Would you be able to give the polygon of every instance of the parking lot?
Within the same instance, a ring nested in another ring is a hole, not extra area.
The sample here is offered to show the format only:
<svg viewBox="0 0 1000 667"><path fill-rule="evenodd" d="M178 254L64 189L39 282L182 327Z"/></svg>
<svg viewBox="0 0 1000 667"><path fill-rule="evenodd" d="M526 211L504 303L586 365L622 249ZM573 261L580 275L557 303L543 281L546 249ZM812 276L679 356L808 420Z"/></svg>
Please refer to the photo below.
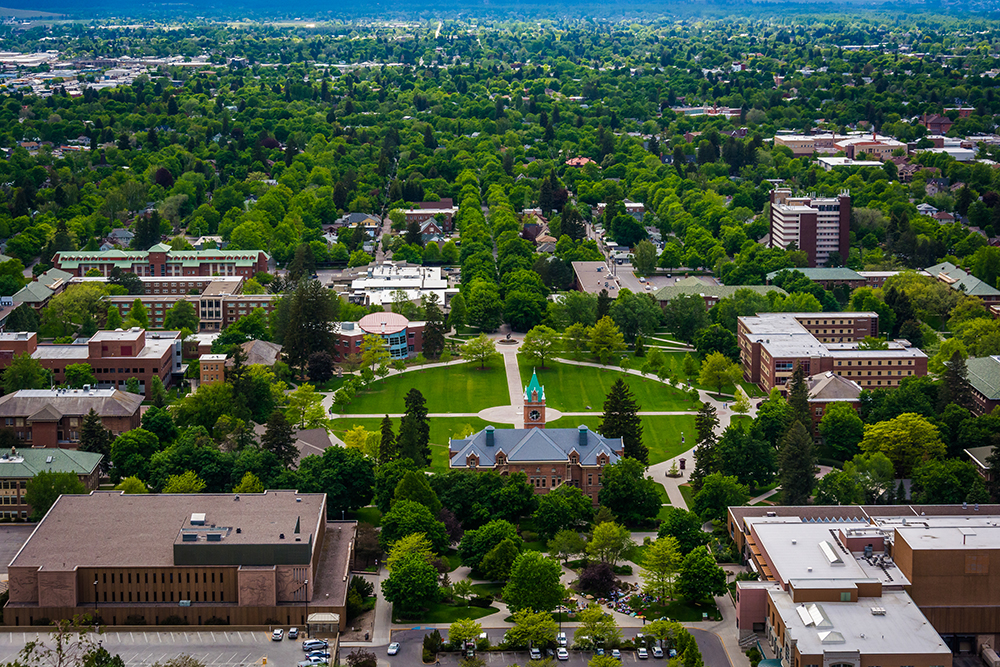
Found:
<svg viewBox="0 0 1000 667"><path fill-rule="evenodd" d="M304 653L301 649L301 639L272 642L268 631L193 630L180 632L159 632L155 631L127 632L109 631L95 638L113 655L118 654L129 667L146 667L169 660L183 654L188 654L213 667L239 667L263 664L263 659L267 658L268 666L292 667L303 659ZM0 633L0 663L12 662L27 642L39 640L51 646L47 632L20 632Z"/></svg>

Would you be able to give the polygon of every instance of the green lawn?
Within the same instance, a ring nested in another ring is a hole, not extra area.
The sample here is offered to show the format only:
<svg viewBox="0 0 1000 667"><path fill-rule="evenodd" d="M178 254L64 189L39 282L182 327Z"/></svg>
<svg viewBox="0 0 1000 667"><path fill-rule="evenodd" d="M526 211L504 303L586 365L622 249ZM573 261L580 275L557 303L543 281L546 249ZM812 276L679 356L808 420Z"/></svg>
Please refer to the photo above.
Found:
<svg viewBox="0 0 1000 667"><path fill-rule="evenodd" d="M632 546L625 555L625 559L637 565L641 566L648 547L642 544L637 544Z"/></svg>
<svg viewBox="0 0 1000 667"><path fill-rule="evenodd" d="M441 603L436 603L426 611L419 614L417 618L408 620L418 621L422 623L450 623L460 619L477 619L497 613L498 609L494 607L485 608L470 606L458 606ZM400 618L394 618L392 622L407 622Z"/></svg>
<svg viewBox="0 0 1000 667"><path fill-rule="evenodd" d="M506 385L506 376L501 359L496 359L481 370L475 362L449 366L425 367L373 382L370 389L359 393L345 409L345 414L374 414L401 413L405 411L404 397L411 388L417 388L425 396L427 410L432 413L474 413L485 408L505 404L509 401Z"/></svg>
<svg viewBox="0 0 1000 667"><path fill-rule="evenodd" d="M653 464L670 459L690 449L694 445L695 423L695 415L663 415L659 416L642 416L643 430L643 442L649 450L649 463ZM564 417L546 424L546 428L573 428L582 424L597 432L601 421L600 413L590 416ZM685 439L684 445L679 441L683 432ZM694 465L692 460L689 464Z"/></svg>
<svg viewBox="0 0 1000 667"><path fill-rule="evenodd" d="M461 559L458 554L457 550L453 549L448 549L445 555L446 560L448 561L449 567L449 571L453 571L458 568L461 564Z"/></svg>
<svg viewBox="0 0 1000 667"><path fill-rule="evenodd" d="M375 507L366 507L347 513L351 515L350 519L356 520L360 523L368 523L376 527L380 526L381 516L381 512Z"/></svg>
<svg viewBox="0 0 1000 667"><path fill-rule="evenodd" d="M693 506L694 502L695 490L688 484L682 484L678 487L684 499L688 509L691 510Z"/></svg>
<svg viewBox="0 0 1000 667"><path fill-rule="evenodd" d="M477 595L484 596L491 596L496 599L501 597L504 584L500 583L485 583L481 584L473 584L472 589Z"/></svg>
<svg viewBox="0 0 1000 667"><path fill-rule="evenodd" d="M436 417L430 419L430 436L432 459L430 470L434 472L446 472L448 468L448 445L449 439L470 429L474 433L483 429L490 423L475 417ZM342 438L346 431L357 426L362 426L369 431L378 431L381 427L381 419L373 418L354 418L349 415L333 420L333 433ZM398 434L400 423L400 418L392 418L394 432ZM493 424L497 428L513 428L513 425Z"/></svg>
<svg viewBox="0 0 1000 667"><path fill-rule="evenodd" d="M641 411L680 411L697 409L684 393L653 378L644 378L633 375L623 375L616 367L600 368L579 366L548 361L545 369L534 369L530 360L521 357L518 362L523 385L528 385L533 370L537 371L539 382L548 388L546 392L546 405L558 410L578 412L587 410L587 406L596 411L601 410L608 392L615 381L620 377L625 378Z"/></svg>
<svg viewBox="0 0 1000 667"><path fill-rule="evenodd" d="M523 547L524 550L529 550L541 552L547 552L547 546L545 541L539 540L535 540L537 541L524 542Z"/></svg>
<svg viewBox="0 0 1000 667"><path fill-rule="evenodd" d="M645 616L647 620L654 620L663 617L682 622L697 622L702 620L702 613L708 613L709 620L719 620L719 614L715 603L707 602L700 604L691 604L681 601L674 601L663 604L654 603L647 606L640 604L637 597L636 602L632 604L632 610Z"/></svg>

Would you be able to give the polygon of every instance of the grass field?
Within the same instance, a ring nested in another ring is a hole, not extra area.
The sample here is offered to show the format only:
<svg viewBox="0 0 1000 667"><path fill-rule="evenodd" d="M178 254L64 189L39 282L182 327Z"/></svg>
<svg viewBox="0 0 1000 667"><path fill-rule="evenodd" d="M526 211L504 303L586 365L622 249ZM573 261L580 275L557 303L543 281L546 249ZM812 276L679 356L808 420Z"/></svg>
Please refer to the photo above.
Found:
<svg viewBox="0 0 1000 667"><path fill-rule="evenodd" d="M475 363L423 368L375 381L369 390L359 393L345 409L345 414L372 414L401 413L405 411L404 398L409 389L416 388L425 396L427 410L432 413L474 413L488 407L506 404L509 400L502 360L498 359L493 361L481 371Z"/></svg>
<svg viewBox="0 0 1000 667"><path fill-rule="evenodd" d="M537 372L540 384L548 387L545 404L558 410L578 412L586 410L588 405L597 412L601 410L608 392L615 381L620 377L625 378L641 410L648 411L682 411L695 409L694 403L682 392L655 379L623 374L613 367L607 368L586 367L547 361L547 368L534 370L530 360L522 358L518 362L523 386L528 384L533 370Z"/></svg>
<svg viewBox="0 0 1000 667"><path fill-rule="evenodd" d="M682 495L689 510L693 509L695 490L688 484L681 484L678 488Z"/></svg>
<svg viewBox="0 0 1000 667"><path fill-rule="evenodd" d="M418 620L423 623L450 623L460 619L477 619L497 613L498 609L494 607L485 608L470 606L458 606L441 603L436 603L426 611L419 614L414 620ZM392 622L406 622L401 618L394 618Z"/></svg>
<svg viewBox="0 0 1000 667"><path fill-rule="evenodd" d="M695 429L695 415L663 415L661 416L642 416L643 442L649 450L649 463L653 464L670 459L692 448ZM564 417L546 424L546 428L573 428L582 424L597 432L601 421L601 414L584 416ZM679 441L683 432L685 439L684 445Z"/></svg>
<svg viewBox="0 0 1000 667"><path fill-rule="evenodd" d="M449 439L471 428L473 432L477 432L485 428L490 423L475 417L436 417L430 419L430 437L432 457L431 465L429 469L433 472L446 472L448 468L448 445ZM373 418L353 418L349 415L333 420L332 425L333 433L342 439L346 431L357 426L362 426L369 431L378 431L381 427L381 419ZM392 418L394 432L398 435L400 423L400 418ZM492 424L497 428L512 428L512 425Z"/></svg>

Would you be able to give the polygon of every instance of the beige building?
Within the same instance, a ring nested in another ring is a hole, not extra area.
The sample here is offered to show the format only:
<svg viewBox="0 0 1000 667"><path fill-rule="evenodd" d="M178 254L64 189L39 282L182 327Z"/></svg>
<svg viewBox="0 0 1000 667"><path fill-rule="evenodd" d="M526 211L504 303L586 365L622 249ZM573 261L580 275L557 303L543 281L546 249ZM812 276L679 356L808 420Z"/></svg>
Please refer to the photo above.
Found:
<svg viewBox="0 0 1000 667"><path fill-rule="evenodd" d="M308 613L336 613L341 631L346 627L346 589L353 556L356 522L327 522L326 494L301 494L294 491L269 491L259 494L125 494L115 491L97 491L87 495L61 495L8 566L10 596L2 618L7 626L30 626L42 619L64 619L83 614L96 615L106 624L172 624L293 625L304 627Z"/></svg>
<svg viewBox="0 0 1000 667"><path fill-rule="evenodd" d="M202 354L199 359L199 371L200 385L203 386L217 383L225 381L225 372L226 354Z"/></svg>
<svg viewBox="0 0 1000 667"><path fill-rule="evenodd" d="M834 253L839 254L841 264L848 258L851 209L850 193L844 192L837 197L819 198L810 196L794 198L790 189L778 188L771 191L770 216L770 246L785 249L793 246L807 253L810 267L826 266Z"/></svg>

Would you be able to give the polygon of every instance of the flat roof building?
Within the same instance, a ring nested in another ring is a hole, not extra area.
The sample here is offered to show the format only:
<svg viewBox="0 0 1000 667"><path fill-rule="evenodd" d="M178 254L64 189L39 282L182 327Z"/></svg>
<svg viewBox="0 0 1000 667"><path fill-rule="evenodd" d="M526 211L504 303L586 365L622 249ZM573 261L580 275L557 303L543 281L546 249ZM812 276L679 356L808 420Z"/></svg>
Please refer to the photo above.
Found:
<svg viewBox="0 0 1000 667"><path fill-rule="evenodd" d="M896 387L906 377L927 375L927 355L905 342L889 342L887 350L864 350L858 348L858 342L868 336L878 336L878 314L873 312L816 313L761 313L755 316L738 316L737 336L745 380L758 384L765 393L776 387L783 390L798 364L802 364L808 376L831 371L848 379L867 389Z"/></svg>
<svg viewBox="0 0 1000 667"><path fill-rule="evenodd" d="M269 491L259 494L131 494L98 491L87 495L61 495L8 566L10 598L2 618L7 626L29 626L41 618L62 619L95 612L106 625L133 623L139 617L152 626L172 617L195 626L218 620L231 625L260 625L272 623L305 626L307 603L310 613L337 613L341 630L346 626L346 590L353 554L356 522L326 522L326 494L301 494L294 491Z"/></svg>
<svg viewBox="0 0 1000 667"><path fill-rule="evenodd" d="M459 290L450 286L448 278L442 271L442 267L426 267L386 261L379 264L370 264L361 274L353 274L350 285L345 291L344 297L350 302L368 306L376 305L387 306L391 305L397 292L403 292L409 301L419 301L422 297L434 294L438 296L438 303L443 307L448 305L451 299Z"/></svg>
<svg viewBox="0 0 1000 667"><path fill-rule="evenodd" d="M849 257L849 239L851 212L851 201L849 193L844 192L836 197L818 198L813 196L793 197L790 189L778 188L770 192L770 246L785 249L793 246L807 253L810 267L826 266L834 254L839 255L841 264Z"/></svg>
<svg viewBox="0 0 1000 667"><path fill-rule="evenodd" d="M376 335L381 337L385 343L391 359L403 359L412 358L422 352L425 322L419 321L411 322L401 314L385 311L367 314L357 322L340 322L333 350L334 360L340 362L349 354L361 354L364 335Z"/></svg>
<svg viewBox="0 0 1000 667"><path fill-rule="evenodd" d="M102 251L60 251L53 258L53 266L80 278L93 269L105 276L109 276L113 268L143 276L155 277L176 276L241 276L248 279L257 273L267 271L270 257L266 252L257 250L174 250L167 244L162 243L152 246L148 251L124 250L117 249Z"/></svg>

